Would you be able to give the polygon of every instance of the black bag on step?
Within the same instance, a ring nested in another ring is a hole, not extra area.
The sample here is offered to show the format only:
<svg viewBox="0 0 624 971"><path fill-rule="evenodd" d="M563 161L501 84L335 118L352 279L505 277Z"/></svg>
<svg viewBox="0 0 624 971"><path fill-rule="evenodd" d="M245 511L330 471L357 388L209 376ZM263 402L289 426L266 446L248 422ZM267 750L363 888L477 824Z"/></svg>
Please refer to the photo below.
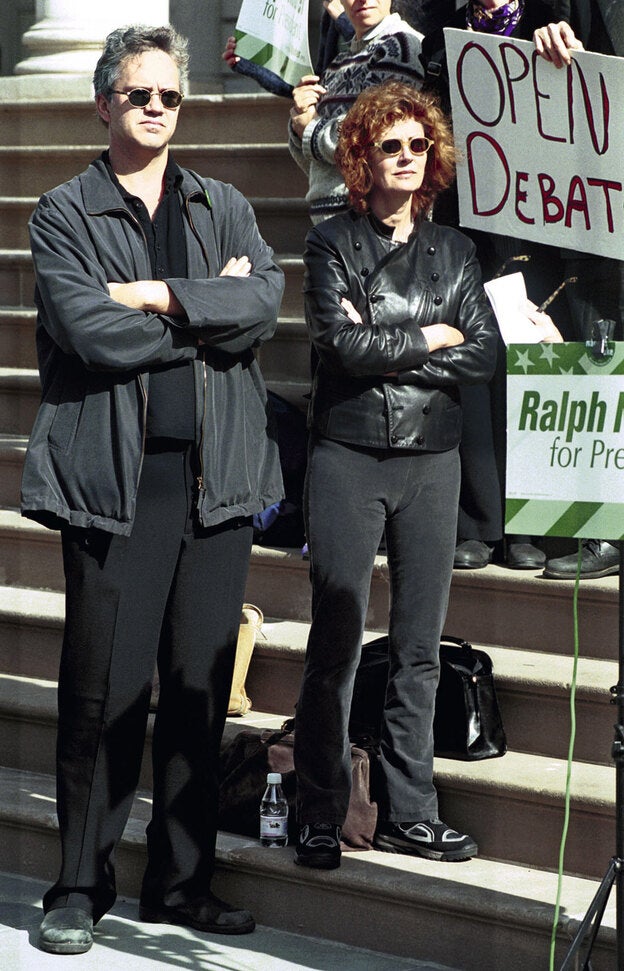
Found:
<svg viewBox="0 0 624 971"><path fill-rule="evenodd" d="M440 680L436 696L434 723L434 748L436 757L474 761L503 756L508 748L495 689L492 662L487 652L473 648L466 640L444 635L440 647ZM349 725L349 736L354 741L367 736L379 740L389 666L387 635L363 644L361 660L356 673Z"/></svg>

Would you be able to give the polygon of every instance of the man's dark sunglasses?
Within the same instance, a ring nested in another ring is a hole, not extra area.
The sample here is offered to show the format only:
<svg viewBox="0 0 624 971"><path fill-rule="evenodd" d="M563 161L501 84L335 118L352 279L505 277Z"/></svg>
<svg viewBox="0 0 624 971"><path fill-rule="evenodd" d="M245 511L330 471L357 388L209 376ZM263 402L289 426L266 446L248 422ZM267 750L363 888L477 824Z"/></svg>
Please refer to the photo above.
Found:
<svg viewBox="0 0 624 971"><path fill-rule="evenodd" d="M150 104L152 97L156 95L160 98L163 107L172 110L178 109L183 99L183 95L178 91L174 89L168 89L161 91L151 91L145 88L136 88L128 92L112 89L112 93L117 93L126 96L133 107L145 107Z"/></svg>

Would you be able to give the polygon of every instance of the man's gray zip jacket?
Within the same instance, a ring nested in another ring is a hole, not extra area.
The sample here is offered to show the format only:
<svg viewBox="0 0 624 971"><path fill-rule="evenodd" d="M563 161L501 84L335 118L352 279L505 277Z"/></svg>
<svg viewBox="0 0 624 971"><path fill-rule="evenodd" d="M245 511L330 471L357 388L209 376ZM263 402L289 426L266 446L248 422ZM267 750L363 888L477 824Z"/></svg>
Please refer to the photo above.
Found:
<svg viewBox="0 0 624 971"><path fill-rule="evenodd" d="M282 272L273 261L272 250L261 240L251 207L234 187L184 171L181 187L189 278L165 280L186 313L183 319L129 309L110 298L107 283L151 279L148 246L139 223L125 205L109 177L104 162L98 158L85 172L43 196L29 224L36 276L37 348L43 396L28 446L22 482L22 514L55 529L65 523L128 535L132 528L144 446L144 432L150 368L190 358L194 361L196 430L200 469L198 515L201 525L213 526L235 517L248 517L280 499L283 493L276 436L263 380L252 350L274 334L284 284ZM245 255L251 260L252 274L248 277L217 276L230 258Z"/></svg>

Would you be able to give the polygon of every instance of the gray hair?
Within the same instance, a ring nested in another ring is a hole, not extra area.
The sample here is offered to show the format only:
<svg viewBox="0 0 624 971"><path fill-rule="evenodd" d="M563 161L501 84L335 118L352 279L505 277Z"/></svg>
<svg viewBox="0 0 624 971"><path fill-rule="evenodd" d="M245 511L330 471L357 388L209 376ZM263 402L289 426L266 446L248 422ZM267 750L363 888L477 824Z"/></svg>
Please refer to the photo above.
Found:
<svg viewBox="0 0 624 971"><path fill-rule="evenodd" d="M178 68L180 76L180 86L183 93L188 77L188 41L168 25L157 27L138 25L132 25L114 29L106 38L104 48L95 68L93 79L94 91L96 96L100 94L109 99L125 63L128 58L137 57L146 51L161 50L172 58Z"/></svg>

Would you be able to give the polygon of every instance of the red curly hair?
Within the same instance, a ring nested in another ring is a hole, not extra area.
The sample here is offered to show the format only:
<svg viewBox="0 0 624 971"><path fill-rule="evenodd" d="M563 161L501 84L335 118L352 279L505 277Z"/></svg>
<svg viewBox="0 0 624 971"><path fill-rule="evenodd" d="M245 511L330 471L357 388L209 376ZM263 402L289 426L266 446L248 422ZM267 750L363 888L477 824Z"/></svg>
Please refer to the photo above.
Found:
<svg viewBox="0 0 624 971"><path fill-rule="evenodd" d="M422 92L401 82L392 81L366 89L360 94L342 122L335 158L349 192L350 201L356 212L365 213L369 207L368 198L373 187L373 180L368 158L373 147L392 126L407 119L413 119L422 125L426 136L435 142L429 151L422 185L414 196L412 206L414 214L428 211L438 194L449 187L454 182L456 154L450 124L434 95Z"/></svg>

